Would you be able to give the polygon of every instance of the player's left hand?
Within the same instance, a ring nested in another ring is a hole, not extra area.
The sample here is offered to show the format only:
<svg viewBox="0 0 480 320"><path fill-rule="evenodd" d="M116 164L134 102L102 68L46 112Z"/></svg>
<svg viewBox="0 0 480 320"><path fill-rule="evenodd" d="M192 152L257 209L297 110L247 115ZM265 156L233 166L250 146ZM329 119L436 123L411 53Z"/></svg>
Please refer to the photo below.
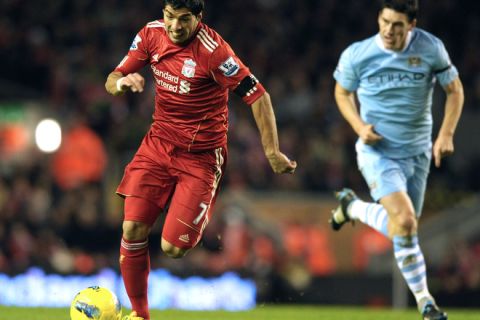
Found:
<svg viewBox="0 0 480 320"><path fill-rule="evenodd" d="M266 156L271 166L273 171L278 174L287 173L293 174L297 166L297 165L296 161L290 160L286 155L281 152L277 152L277 153L270 155Z"/></svg>
<svg viewBox="0 0 480 320"><path fill-rule="evenodd" d="M436 140L433 147L433 154L435 165L438 169L440 167L442 158L447 156L453 154L454 150L453 137L451 136L439 135Z"/></svg>

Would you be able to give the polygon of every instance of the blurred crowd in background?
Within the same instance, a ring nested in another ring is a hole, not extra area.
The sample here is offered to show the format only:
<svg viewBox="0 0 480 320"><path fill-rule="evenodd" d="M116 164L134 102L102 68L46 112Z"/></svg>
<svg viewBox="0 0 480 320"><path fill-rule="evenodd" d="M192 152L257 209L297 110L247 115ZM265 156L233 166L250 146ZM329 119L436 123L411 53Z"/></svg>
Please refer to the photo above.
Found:
<svg viewBox="0 0 480 320"><path fill-rule="evenodd" d="M0 3L0 101L37 101L42 107L42 112L61 121L65 134L64 144L57 154L45 155L33 149L14 162L4 151L0 156L0 273L16 274L33 265L42 266L47 272L88 274L108 266L116 268L121 227L122 202L113 194L125 166L132 157L150 124L153 107L153 83L148 69L143 70L149 89L142 94L111 97L103 89L106 77L125 55L136 33L148 22L162 17L162 1L90 0L47 0L43 1L5 0ZM334 102L332 73L342 50L352 42L374 34L377 29L377 9L375 1L303 1L269 0L219 1L207 0L204 21L223 36L271 94L277 118L282 149L299 164L296 174L287 176L275 176L266 161L249 107L232 94L230 104L229 161L221 192L278 192L329 193L343 186L349 186L367 195L366 186L356 168L353 146L356 136L340 115ZM216 215L206 233L200 248L175 265L176 272L213 274L232 269L256 277L288 277L288 273L302 272L294 267L302 264L305 277L330 275L336 272L336 264L328 255L335 248L326 244L324 226L286 224L279 230L260 224L254 217L258 214L233 203L219 203ZM478 115L480 103L480 9L477 1L421 0L418 27L427 29L442 39L461 75L465 88L465 115ZM448 260L434 271L449 279L442 284L447 292L480 287L480 238L447 249L456 257ZM480 191L479 158L467 158L459 171L444 161L442 170L432 170L430 188L454 189L459 196ZM160 222L152 236L152 267L169 267L170 260L161 257L158 248L161 226ZM441 207L454 199L445 192L434 198L427 195L426 209ZM436 91L434 107L441 117L443 109L442 89Z"/></svg>

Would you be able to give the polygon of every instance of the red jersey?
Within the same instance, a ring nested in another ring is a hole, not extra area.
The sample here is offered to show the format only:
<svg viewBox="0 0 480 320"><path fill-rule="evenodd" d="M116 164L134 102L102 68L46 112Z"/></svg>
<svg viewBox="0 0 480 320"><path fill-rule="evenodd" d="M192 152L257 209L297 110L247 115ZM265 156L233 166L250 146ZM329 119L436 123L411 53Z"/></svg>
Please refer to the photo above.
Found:
<svg viewBox="0 0 480 320"><path fill-rule="evenodd" d="M149 64L153 72L156 94L152 128L153 135L158 136L181 148L191 151L197 151L211 149L225 145L227 141L228 119L227 103L228 99L228 90L235 90L242 80L248 77L255 78L250 71L235 54L229 44L223 40L221 36L203 23L199 23L195 33L187 44L177 45L169 39L162 19L147 24L136 36L127 55L115 70L125 75L136 72L145 65ZM242 97L245 102L250 105L260 97L266 91L258 81L254 87Z"/></svg>

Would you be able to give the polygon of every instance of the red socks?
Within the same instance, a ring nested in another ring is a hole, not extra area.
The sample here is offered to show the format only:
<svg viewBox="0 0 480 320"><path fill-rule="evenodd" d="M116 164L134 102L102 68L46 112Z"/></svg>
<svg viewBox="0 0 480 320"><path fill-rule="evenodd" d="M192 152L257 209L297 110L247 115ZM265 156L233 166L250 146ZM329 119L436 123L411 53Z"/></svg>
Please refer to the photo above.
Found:
<svg viewBox="0 0 480 320"><path fill-rule="evenodd" d="M120 268L126 290L132 305L132 310L137 312L137 315L149 320L148 301L147 295L148 287L148 277L150 269L150 260L148 248L148 239L137 241L129 241L123 238L122 238L120 250Z"/></svg>

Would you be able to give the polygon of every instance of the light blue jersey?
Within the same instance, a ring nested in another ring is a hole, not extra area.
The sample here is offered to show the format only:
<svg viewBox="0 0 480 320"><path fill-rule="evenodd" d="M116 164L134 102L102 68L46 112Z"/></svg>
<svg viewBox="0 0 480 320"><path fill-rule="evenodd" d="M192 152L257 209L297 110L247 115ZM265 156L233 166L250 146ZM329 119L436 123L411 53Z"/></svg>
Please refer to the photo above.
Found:
<svg viewBox="0 0 480 320"><path fill-rule="evenodd" d="M356 91L360 105L360 115L365 122L373 125L376 132L384 138L372 147L378 152L392 159L404 158L421 154L431 149L432 120L431 109L433 88L437 79L442 87L452 82L458 75L457 69L452 65L448 54L441 40L429 33L419 28L414 28L408 36L404 51L393 51L385 48L379 34L351 45L343 52L333 76L342 87L351 92ZM361 148L371 148L359 142Z"/></svg>

